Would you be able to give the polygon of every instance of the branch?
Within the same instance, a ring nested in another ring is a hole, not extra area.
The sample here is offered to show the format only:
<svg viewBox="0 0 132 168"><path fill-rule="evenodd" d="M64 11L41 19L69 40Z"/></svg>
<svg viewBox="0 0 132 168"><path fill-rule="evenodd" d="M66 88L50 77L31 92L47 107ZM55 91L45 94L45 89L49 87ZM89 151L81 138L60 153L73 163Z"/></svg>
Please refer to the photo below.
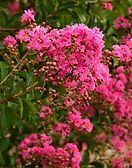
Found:
<svg viewBox="0 0 132 168"><path fill-rule="evenodd" d="M14 31L19 30L19 28L0 28L0 31Z"/></svg>
<svg viewBox="0 0 132 168"><path fill-rule="evenodd" d="M0 83L1 86L11 75L12 75L13 71L17 70L16 69L27 56L28 54L28 52L26 52L24 56L23 55L22 60L21 58L17 64L16 64L12 70Z"/></svg>

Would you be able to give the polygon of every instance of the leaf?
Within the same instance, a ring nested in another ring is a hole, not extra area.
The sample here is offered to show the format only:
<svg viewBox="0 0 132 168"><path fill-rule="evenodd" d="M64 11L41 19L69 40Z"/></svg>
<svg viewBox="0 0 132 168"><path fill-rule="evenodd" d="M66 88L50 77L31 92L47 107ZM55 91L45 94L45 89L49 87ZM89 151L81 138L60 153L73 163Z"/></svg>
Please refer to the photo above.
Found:
<svg viewBox="0 0 132 168"><path fill-rule="evenodd" d="M29 120L33 114L37 112L37 110L34 104L32 104L34 103L28 100L23 100L23 114L26 118L27 116Z"/></svg>
<svg viewBox="0 0 132 168"><path fill-rule="evenodd" d="M16 119L17 115L16 117L16 111L15 107L12 107L8 105L9 106L5 105L1 105L0 108L1 110L2 108L0 116L1 122L1 123L3 130L7 128L11 128L10 127L15 125L16 123Z"/></svg>
<svg viewBox="0 0 132 168"><path fill-rule="evenodd" d="M92 165L96 168L104 168L104 164L102 162L98 161L94 161L89 164Z"/></svg>
<svg viewBox="0 0 132 168"><path fill-rule="evenodd" d="M4 165L5 163L4 157L0 151L0 165Z"/></svg>
<svg viewBox="0 0 132 168"><path fill-rule="evenodd" d="M79 18L82 23L85 23L87 19L86 16L86 12L80 8L74 8L74 11Z"/></svg>
<svg viewBox="0 0 132 168"><path fill-rule="evenodd" d="M5 62L4 64L4 61L0 61L0 72L1 80L3 80L8 73L8 66Z"/></svg>
<svg viewBox="0 0 132 168"><path fill-rule="evenodd" d="M4 139L0 139L0 152L2 152L8 149L10 142L9 140Z"/></svg>
<svg viewBox="0 0 132 168"><path fill-rule="evenodd" d="M20 119L22 119L23 115L23 103L21 98L19 96L18 98L18 102L20 114Z"/></svg>

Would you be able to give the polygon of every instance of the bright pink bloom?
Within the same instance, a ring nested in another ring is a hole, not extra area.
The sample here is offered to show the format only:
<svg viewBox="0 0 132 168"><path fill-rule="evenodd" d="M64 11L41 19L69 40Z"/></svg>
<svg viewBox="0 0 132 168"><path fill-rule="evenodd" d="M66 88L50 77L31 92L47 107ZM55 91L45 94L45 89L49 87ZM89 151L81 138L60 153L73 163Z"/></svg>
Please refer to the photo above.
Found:
<svg viewBox="0 0 132 168"><path fill-rule="evenodd" d="M21 29L16 35L16 39L20 40L21 44L23 42L29 42L30 41L30 37L29 34L31 31L32 30L25 29Z"/></svg>
<svg viewBox="0 0 132 168"><path fill-rule="evenodd" d="M54 125L53 128L53 132L55 133L59 133L64 137L68 136L70 132L70 126L68 124L62 123L58 123Z"/></svg>
<svg viewBox="0 0 132 168"><path fill-rule="evenodd" d="M12 47L16 45L17 42L13 36L8 36L3 40L3 44L6 46Z"/></svg>
<svg viewBox="0 0 132 168"><path fill-rule="evenodd" d="M51 145L52 141L51 137L46 135L47 134L37 134L37 136L36 138L36 134L31 134L33 135L29 136L22 141L18 148L19 152L20 159L18 163L19 164L20 164L22 160L22 164L30 163L34 165L36 164L41 167L43 165L45 165L47 167L51 167L58 168L58 165L63 168L70 166L68 167L75 168L80 168L80 163L82 159L80 154L76 145L71 143L67 143L64 147L65 148L58 147L60 148L55 148L55 147ZM24 142L27 138L29 140L28 144ZM27 145L23 147L21 144L25 144Z"/></svg>
<svg viewBox="0 0 132 168"><path fill-rule="evenodd" d="M24 10L24 14L22 15L21 20L23 23L28 23L32 21L36 21L35 20L34 16L35 17L34 11L31 9L27 9L29 10Z"/></svg>
<svg viewBox="0 0 132 168"><path fill-rule="evenodd" d="M115 57L119 58L120 61L123 62L121 61L130 62L132 59L132 55L131 48L130 48L126 45L114 45L113 47L114 51L113 49L112 53Z"/></svg>
<svg viewBox="0 0 132 168"><path fill-rule="evenodd" d="M111 3L105 2L102 4L103 9L112 11L113 7Z"/></svg>
<svg viewBox="0 0 132 168"><path fill-rule="evenodd" d="M118 157L114 158L111 162L112 168L124 168L124 163L123 159L122 159Z"/></svg>
<svg viewBox="0 0 132 168"><path fill-rule="evenodd" d="M81 132L91 132L93 129L93 125L88 118L83 119L81 116L81 113L75 109L71 110L73 111L68 112L68 120L69 124L73 125L78 130Z"/></svg>
<svg viewBox="0 0 132 168"><path fill-rule="evenodd" d="M130 28L130 24L128 19L127 19L123 16L121 16L117 18L114 20L114 25L115 29L120 29L121 28L125 29Z"/></svg>
<svg viewBox="0 0 132 168"><path fill-rule="evenodd" d="M20 10L20 3L18 2L9 2L7 8L9 11L9 12L13 14L17 14Z"/></svg>
<svg viewBox="0 0 132 168"><path fill-rule="evenodd" d="M121 152L124 150L124 145L125 145L124 141L120 140L121 139L117 136L116 136L112 138L111 141L112 144L115 149Z"/></svg>

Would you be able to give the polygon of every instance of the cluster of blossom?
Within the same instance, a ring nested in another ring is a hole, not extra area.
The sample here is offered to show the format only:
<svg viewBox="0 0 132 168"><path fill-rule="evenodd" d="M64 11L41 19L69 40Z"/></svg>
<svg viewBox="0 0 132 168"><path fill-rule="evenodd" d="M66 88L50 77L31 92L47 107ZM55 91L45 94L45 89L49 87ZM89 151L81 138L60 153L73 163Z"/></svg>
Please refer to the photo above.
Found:
<svg viewBox="0 0 132 168"><path fill-rule="evenodd" d="M123 61L128 63L129 62L132 60L132 54L131 49L132 51L132 46L129 42L128 40L127 43L129 45L114 45L113 48L114 50L112 52L113 56L117 57L122 63Z"/></svg>
<svg viewBox="0 0 132 168"><path fill-rule="evenodd" d="M102 5L103 9L112 11L113 9L113 7L111 3L109 2L106 2L102 3Z"/></svg>
<svg viewBox="0 0 132 168"><path fill-rule="evenodd" d="M132 142L131 141L131 129L132 109L131 88L131 84L132 80L131 76L132 74L131 69L131 65L130 60L131 62L132 56L130 46L129 46L125 44L123 45L117 45L113 47L115 49L111 52L111 56L112 54L118 58L122 66L118 66L118 67L114 72L114 74L109 83L110 84L102 84L102 85L98 87L97 92L99 92L105 101L112 107L112 111L114 112L114 117L113 122L114 124L111 129L113 134L112 135L111 141L110 141L113 146L115 150L126 155L129 153L129 147L128 143ZM117 167L122 168L126 162L131 165L131 163L130 159L126 159L126 156L122 156L122 158L114 158L114 159L111 163L113 167ZM122 161L119 165L118 162L119 160L123 160ZM126 46L126 51L125 49Z"/></svg>
<svg viewBox="0 0 132 168"><path fill-rule="evenodd" d="M3 44L6 46L10 47L14 47L17 43L16 39L12 36L8 35L10 36L8 36L3 40Z"/></svg>
<svg viewBox="0 0 132 168"><path fill-rule="evenodd" d="M73 128L75 128L79 131L86 133L90 133L93 129L93 125L88 118L85 118L83 119L80 112L75 109L72 109L72 111L69 111L68 114L68 121L71 126L73 126Z"/></svg>
<svg viewBox="0 0 132 168"><path fill-rule="evenodd" d="M41 119L45 119L46 117L46 119L52 115L52 111L50 107L48 106L43 106L40 111L39 116Z"/></svg>
<svg viewBox="0 0 132 168"><path fill-rule="evenodd" d="M120 40L120 44L131 46L132 46L132 34L128 33L127 35L123 36L122 37Z"/></svg>
<svg viewBox="0 0 132 168"><path fill-rule="evenodd" d="M68 124L62 123L56 123L53 127L53 132L57 134L59 134L63 137L65 137L69 135L70 133L70 126Z"/></svg>
<svg viewBox="0 0 132 168"><path fill-rule="evenodd" d="M41 55L46 55L46 57L51 59L51 61L56 63L56 70L46 73L47 80L52 78L54 84L58 84L57 79L62 79L65 87L73 89L82 94L89 90L94 90L97 84L103 82L107 82L109 79L109 71L107 66L102 63L102 55L101 53L104 46L103 38L103 34L96 28L91 29L83 24L76 24L72 26L66 26L65 28L58 30L56 29L50 30L48 26L44 27L38 26L35 23L34 26L20 30L16 36L16 39L20 40L21 43L26 41L28 50L33 50L37 51L39 60L43 60ZM34 16L32 11L28 10L23 14L22 19L23 22L34 21Z"/></svg>
<svg viewBox="0 0 132 168"><path fill-rule="evenodd" d="M80 154L76 145L71 143L67 143L63 148L61 147L55 148L52 144L52 139L51 137L46 135L47 134L39 134L33 133L27 137L19 144L18 151L20 157L21 158L17 159L17 164L24 164L25 166L29 166L31 165L35 167L41 167L46 168L44 167L61 168L65 168L63 167L72 168L79 168L80 166L80 162L82 159Z"/></svg>
<svg viewBox="0 0 132 168"><path fill-rule="evenodd" d="M124 16L120 16L114 20L114 25L115 29L118 29L116 30L121 29L131 29L132 27L131 20L124 17Z"/></svg>
<svg viewBox="0 0 132 168"><path fill-rule="evenodd" d="M13 14L13 15L18 13L19 12L20 12L21 7L19 2L9 2L7 6L8 11L12 14Z"/></svg>

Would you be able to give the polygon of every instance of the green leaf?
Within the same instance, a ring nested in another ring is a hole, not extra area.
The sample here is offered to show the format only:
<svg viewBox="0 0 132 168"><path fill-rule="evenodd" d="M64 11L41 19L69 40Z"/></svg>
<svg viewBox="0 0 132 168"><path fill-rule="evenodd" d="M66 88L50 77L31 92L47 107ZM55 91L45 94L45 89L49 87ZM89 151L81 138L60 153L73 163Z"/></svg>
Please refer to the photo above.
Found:
<svg viewBox="0 0 132 168"><path fill-rule="evenodd" d="M11 126L15 126L16 122L16 118L17 116L16 115L16 111L15 107L13 107L9 106L9 103L7 107L7 105L1 105L0 108L1 113L0 114L0 118L1 122L0 123L3 129L3 131L6 129L10 128Z"/></svg>
<svg viewBox="0 0 132 168"><path fill-rule="evenodd" d="M28 100L23 100L23 115L26 117L27 116L29 120L31 118L33 114L37 112L37 110L34 104L32 104L34 103Z"/></svg>
<svg viewBox="0 0 132 168"><path fill-rule="evenodd" d="M18 98L18 102L20 114L20 120L23 116L23 103L21 98L19 96Z"/></svg>
<svg viewBox="0 0 132 168"><path fill-rule="evenodd" d="M4 61L0 61L0 76L2 81L8 73L8 67L9 67Z"/></svg>
<svg viewBox="0 0 132 168"><path fill-rule="evenodd" d="M4 157L0 151L0 165L4 165L5 163Z"/></svg>
<svg viewBox="0 0 132 168"><path fill-rule="evenodd" d="M87 19L86 16L86 12L80 8L78 7L79 8L74 8L74 11L79 18L82 23L85 23Z"/></svg>
<svg viewBox="0 0 132 168"><path fill-rule="evenodd" d="M0 139L0 152L2 152L8 149L10 142L9 140L4 139Z"/></svg>
<svg viewBox="0 0 132 168"><path fill-rule="evenodd" d="M92 165L96 168L104 168L104 164L102 162L98 161L94 161L89 164Z"/></svg>

